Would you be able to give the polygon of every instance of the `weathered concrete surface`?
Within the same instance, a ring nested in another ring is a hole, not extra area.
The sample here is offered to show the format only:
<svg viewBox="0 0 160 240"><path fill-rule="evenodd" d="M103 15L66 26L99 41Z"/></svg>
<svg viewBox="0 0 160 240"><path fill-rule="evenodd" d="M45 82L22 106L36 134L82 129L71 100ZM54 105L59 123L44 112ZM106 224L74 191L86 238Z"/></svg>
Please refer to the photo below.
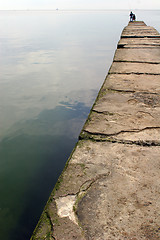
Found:
<svg viewBox="0 0 160 240"><path fill-rule="evenodd" d="M123 37L119 42L112 65L95 103L80 135L80 139L71 156L51 195L38 224L31 239L34 240L50 239L63 240L134 240L156 240L160 239L160 182L159 178L160 172L160 59L160 39L159 34L153 27L148 27L142 22L129 23L122 33Z"/></svg>
<svg viewBox="0 0 160 240"><path fill-rule="evenodd" d="M136 49L138 48L131 49L133 48L125 49L117 49L114 60L116 62L132 62L145 63L160 64L160 47L155 47L157 48L142 48Z"/></svg>

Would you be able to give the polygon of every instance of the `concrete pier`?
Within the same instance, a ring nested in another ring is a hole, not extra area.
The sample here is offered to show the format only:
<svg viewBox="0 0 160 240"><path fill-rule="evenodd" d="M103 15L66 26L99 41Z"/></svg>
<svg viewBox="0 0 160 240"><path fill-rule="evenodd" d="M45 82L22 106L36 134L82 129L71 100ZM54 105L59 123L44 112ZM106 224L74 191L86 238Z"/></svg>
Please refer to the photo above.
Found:
<svg viewBox="0 0 160 240"><path fill-rule="evenodd" d="M31 239L34 240L51 239L62 240L127 240L156 240L160 239L160 128L160 34L152 27L146 26L145 22L134 22L129 24L124 29L117 47L112 65L80 135L79 141L72 153L70 158L51 195Z"/></svg>

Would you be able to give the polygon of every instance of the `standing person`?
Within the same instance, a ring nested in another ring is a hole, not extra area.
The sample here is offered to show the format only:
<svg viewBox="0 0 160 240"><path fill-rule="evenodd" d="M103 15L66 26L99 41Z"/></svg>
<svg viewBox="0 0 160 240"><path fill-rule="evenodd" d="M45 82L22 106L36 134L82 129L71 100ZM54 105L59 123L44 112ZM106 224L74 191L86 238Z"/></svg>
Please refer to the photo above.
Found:
<svg viewBox="0 0 160 240"><path fill-rule="evenodd" d="M131 10L130 15L130 20L132 23L133 19L133 15L134 15Z"/></svg>
<svg viewBox="0 0 160 240"><path fill-rule="evenodd" d="M133 21L137 20L136 19L136 17L134 13L133 15Z"/></svg>

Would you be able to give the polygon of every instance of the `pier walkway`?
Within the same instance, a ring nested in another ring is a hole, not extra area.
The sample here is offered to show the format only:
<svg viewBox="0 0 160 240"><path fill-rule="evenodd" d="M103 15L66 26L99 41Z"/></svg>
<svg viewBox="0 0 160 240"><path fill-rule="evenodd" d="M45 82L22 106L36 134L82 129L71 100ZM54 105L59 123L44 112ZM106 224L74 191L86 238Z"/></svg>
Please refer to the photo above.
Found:
<svg viewBox="0 0 160 240"><path fill-rule="evenodd" d="M50 197L39 222L32 236L32 240L52 239L59 240L141 240L156 240L160 239L160 34L152 27L146 26L145 22L134 22L127 25L123 31L115 53L112 65L85 124L81 132L79 140L71 156Z"/></svg>

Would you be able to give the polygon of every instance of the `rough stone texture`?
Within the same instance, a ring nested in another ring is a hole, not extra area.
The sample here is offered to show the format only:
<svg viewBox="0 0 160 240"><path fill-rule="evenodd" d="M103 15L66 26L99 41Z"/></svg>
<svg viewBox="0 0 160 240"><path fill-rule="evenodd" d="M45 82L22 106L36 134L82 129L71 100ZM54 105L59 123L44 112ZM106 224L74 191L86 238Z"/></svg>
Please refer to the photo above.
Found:
<svg viewBox="0 0 160 240"><path fill-rule="evenodd" d="M86 195L83 197L79 203L77 211L78 217L85 232L86 239L93 239L97 240L106 239L151 239L158 240L160 236L159 233L159 224L160 220L159 211L159 181L160 147L143 147L123 144L111 143L95 143L87 141L89 142L85 144L90 147L90 155L92 156L93 162L97 160L97 156L100 157L105 169L109 169L110 173L107 177L103 177L97 180L88 191ZM81 154L83 154L83 150L81 150Z"/></svg>
<svg viewBox="0 0 160 240"><path fill-rule="evenodd" d="M52 239L59 240L141 240L156 240L160 239L160 183L159 179L160 171L160 58L160 35L154 28L146 26L145 22L134 22L129 24L122 33L122 37L118 44L118 48L115 54L112 66L80 135L80 139L71 156L51 195L38 224L31 239L36 240Z"/></svg>

